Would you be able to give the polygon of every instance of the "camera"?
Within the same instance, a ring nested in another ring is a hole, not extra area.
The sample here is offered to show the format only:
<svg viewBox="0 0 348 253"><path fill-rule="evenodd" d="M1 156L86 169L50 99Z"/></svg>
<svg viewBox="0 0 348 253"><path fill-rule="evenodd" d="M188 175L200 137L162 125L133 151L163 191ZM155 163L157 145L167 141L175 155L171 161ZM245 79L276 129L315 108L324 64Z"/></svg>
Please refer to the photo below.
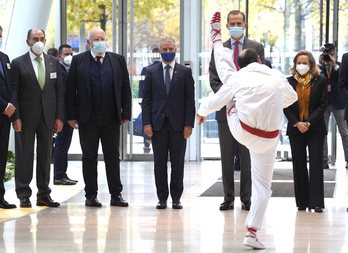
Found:
<svg viewBox="0 0 348 253"><path fill-rule="evenodd" d="M330 62L331 60L329 52L331 51L331 48L325 47L326 46L321 46L320 49L321 52L324 52L322 53L323 59L325 62Z"/></svg>

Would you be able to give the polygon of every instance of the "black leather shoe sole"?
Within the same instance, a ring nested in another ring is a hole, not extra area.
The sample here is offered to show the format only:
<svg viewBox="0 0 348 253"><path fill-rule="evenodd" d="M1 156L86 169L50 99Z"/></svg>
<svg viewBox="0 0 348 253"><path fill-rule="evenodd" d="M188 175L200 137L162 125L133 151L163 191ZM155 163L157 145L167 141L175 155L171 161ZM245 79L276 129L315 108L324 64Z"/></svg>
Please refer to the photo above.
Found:
<svg viewBox="0 0 348 253"><path fill-rule="evenodd" d="M220 205L220 210L233 210L234 208L234 204L233 202L229 203L227 202L225 202Z"/></svg>
<svg viewBox="0 0 348 253"><path fill-rule="evenodd" d="M110 204L112 206L124 207L128 207L130 205L126 202L121 202L111 201Z"/></svg>

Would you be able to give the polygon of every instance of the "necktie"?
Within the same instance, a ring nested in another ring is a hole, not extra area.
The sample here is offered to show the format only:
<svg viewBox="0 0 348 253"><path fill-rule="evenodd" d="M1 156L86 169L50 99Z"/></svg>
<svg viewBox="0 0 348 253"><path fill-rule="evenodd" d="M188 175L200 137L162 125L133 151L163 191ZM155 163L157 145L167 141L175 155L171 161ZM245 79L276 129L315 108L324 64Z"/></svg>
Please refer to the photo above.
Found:
<svg viewBox="0 0 348 253"><path fill-rule="evenodd" d="M167 95L169 93L170 83L170 75L169 70L171 67L170 65L166 65L165 70L166 68L165 75L165 81Z"/></svg>
<svg viewBox="0 0 348 253"><path fill-rule="evenodd" d="M239 46L239 41L237 41L233 44L235 45L234 50L233 56L234 58L234 63L237 69L237 71L240 69L238 63L237 59L239 54L239 48L238 44Z"/></svg>
<svg viewBox="0 0 348 253"><path fill-rule="evenodd" d="M0 62L0 73L1 73L3 77L5 77L4 72L1 61Z"/></svg>
<svg viewBox="0 0 348 253"><path fill-rule="evenodd" d="M38 63L38 81L40 85L41 89L43 89L45 82L45 72L41 57L37 56L35 59Z"/></svg>
<svg viewBox="0 0 348 253"><path fill-rule="evenodd" d="M98 67L99 66L101 66L102 65L101 60L101 56L96 56L97 60Z"/></svg>

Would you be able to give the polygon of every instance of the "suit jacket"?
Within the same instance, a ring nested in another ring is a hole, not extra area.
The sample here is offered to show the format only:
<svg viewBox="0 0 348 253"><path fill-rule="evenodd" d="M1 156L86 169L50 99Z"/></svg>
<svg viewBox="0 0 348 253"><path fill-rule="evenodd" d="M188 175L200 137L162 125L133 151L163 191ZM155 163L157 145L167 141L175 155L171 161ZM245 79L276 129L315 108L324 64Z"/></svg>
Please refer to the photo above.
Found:
<svg viewBox="0 0 348 253"><path fill-rule="evenodd" d="M328 78L328 86L329 84L330 86L330 92L328 89L328 105L332 105L335 109L339 110L345 108L345 102L338 90L338 85L339 69L335 70L333 67L329 79L328 77L327 70L327 63L323 62L320 67L321 71L321 75L327 78ZM338 63L336 64L340 66L340 62L336 62Z"/></svg>
<svg viewBox="0 0 348 253"><path fill-rule="evenodd" d="M58 59L50 55L43 53L45 68L45 84L43 89L41 89L33 68L29 53L29 52L11 61L12 63L15 80L18 84L18 106L13 119L21 119L23 128L31 128L36 126L40 119L42 112L44 117L47 128L54 129L55 119L64 119L64 90L62 80L60 63Z"/></svg>
<svg viewBox="0 0 348 253"><path fill-rule="evenodd" d="M161 63L161 61L160 60L156 60L154 61L150 64L147 66L143 67L142 71L141 72L141 76L142 76L146 77L147 69L150 67L159 63ZM143 98L143 93L145 81L144 80L140 80L139 83L138 95L139 98Z"/></svg>
<svg viewBox="0 0 348 253"><path fill-rule="evenodd" d="M210 64L209 65L210 85L214 93L216 93L221 87L223 85L218 75L215 64L214 54L214 50L213 49L211 56ZM259 43L251 40L245 37L243 45L243 49L253 48L258 54L262 63L265 64L264 54L264 50L263 45ZM226 107L223 107L221 110L216 112L216 120L221 121L227 121L226 112ZM223 46L232 49L231 40L229 39L223 43ZM233 61L233 59L230 60Z"/></svg>
<svg viewBox="0 0 348 253"><path fill-rule="evenodd" d="M16 108L18 106L17 101L17 85L13 80L13 72L9 59L7 55L1 52L0 53L0 58L1 62L4 72L5 77L0 74L0 113L2 113L7 107L8 103L9 103L13 104ZM5 116L0 118L1 121L4 117L9 118L8 117L4 115Z"/></svg>
<svg viewBox="0 0 348 253"><path fill-rule="evenodd" d="M147 69L147 74L145 79L144 92L144 96L142 104L142 118L143 126L151 125L154 131L159 130L162 128L166 113L167 113L172 126L175 131L182 131L185 126L194 126L195 112L194 89L194 82L191 69L183 65L176 63L173 70L173 74L168 96L164 82L163 68L162 64L157 64Z"/></svg>
<svg viewBox="0 0 348 253"><path fill-rule="evenodd" d="M340 67L339 73L338 88L340 93L346 102L344 119L347 121L348 121L348 109L347 111L348 105L348 62L348 53L345 53L342 57L342 61Z"/></svg>
<svg viewBox="0 0 348 253"><path fill-rule="evenodd" d="M66 95L67 117L68 120L77 120L81 124L85 123L89 120L92 110L90 79L90 72L89 74L91 53L89 50L78 55L74 56L71 64L69 70L67 81ZM106 52L111 64L113 71L114 87L116 99L115 103L117 108L119 122L124 119L131 120L131 92L127 67L124 57L115 53L110 52Z"/></svg>
<svg viewBox="0 0 348 253"><path fill-rule="evenodd" d="M324 114L327 107L327 101L328 97L327 90L327 79L323 77L319 76L311 80L311 87L309 103L309 115L306 121L310 123L308 133L313 133L317 134L326 135L327 131L325 122L324 118ZM295 135L302 134L294 124L300 121L298 101L295 102L295 103L288 107L283 110L288 120L287 135ZM287 78L289 82L296 92L297 80L292 76Z"/></svg>

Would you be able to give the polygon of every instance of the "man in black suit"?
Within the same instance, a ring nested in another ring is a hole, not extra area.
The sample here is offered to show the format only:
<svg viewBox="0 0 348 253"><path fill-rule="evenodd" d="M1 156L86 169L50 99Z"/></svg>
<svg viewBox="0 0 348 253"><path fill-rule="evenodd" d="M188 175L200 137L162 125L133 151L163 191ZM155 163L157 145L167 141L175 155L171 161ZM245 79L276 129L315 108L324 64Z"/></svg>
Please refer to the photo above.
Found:
<svg viewBox="0 0 348 253"><path fill-rule="evenodd" d="M4 198L5 193L5 189L3 181L5 173L7 160L8 148L9 137L10 129L10 119L16 109L17 103L17 87L15 83L13 83L12 76L12 71L9 59L7 55L1 52L0 53L0 112L1 110L0 119L0 179L0 208L7 209L16 208L16 205L8 203ZM2 28L0 25L0 48L2 43Z"/></svg>
<svg viewBox="0 0 348 253"><path fill-rule="evenodd" d="M54 147L53 157L54 163L54 185L74 185L78 182L76 180L72 180L67 176L68 158L68 152L71 142L74 129L68 124L66 117L66 109L65 107L64 124L63 128L61 132L57 134ZM73 55L73 51L71 46L67 44L64 44L59 47L57 56L60 61L61 67L63 84L66 90L66 82L69 69L72 59Z"/></svg>
<svg viewBox="0 0 348 253"><path fill-rule="evenodd" d="M43 53L46 40L44 31L40 29L29 29L26 42L30 48L29 52L13 60L12 63L14 73L15 81L18 85L18 106L14 116L13 127L15 131L15 152L16 156L15 163L15 179L17 196L20 200L20 207L31 207L30 198L32 191L29 185L33 176L33 164L35 136L37 140L36 179L38 189L37 198L37 206L44 206L57 207L61 204L52 200L50 196L51 190L49 186L50 176L50 167L53 131L60 132L63 126L64 108L64 89L61 78L61 68L58 59L52 56Z"/></svg>
<svg viewBox="0 0 348 253"><path fill-rule="evenodd" d="M152 144L154 153L155 179L159 202L155 208L164 210L167 206L167 199L169 195L167 170L168 154L168 150L170 155L171 169L170 195L173 201L172 207L175 209L181 209L182 205L180 201L183 191L184 163L186 144L187 140L191 135L195 117L194 82L192 75L191 69L176 62L175 57L176 48L174 40L170 37L161 38L159 53L160 51L162 59L162 64L157 64L147 69L144 88L144 95L142 103L142 119L145 133L152 138Z"/></svg>
<svg viewBox="0 0 348 253"><path fill-rule="evenodd" d="M251 172L250 157L248 149L243 145L239 144L235 139L229 130L226 115L226 107L223 107L221 110L216 112L216 119L218 123L220 149L221 153L222 178L224 191L224 201L220 206L220 210L227 210L234 209L234 201L235 197L234 184L234 161L236 145L238 145L240 158L241 181L240 184L240 196L242 209L249 210L251 204L250 200L251 194ZM233 10L228 13L226 28L230 31L231 38L222 44L223 46L232 49L233 53L233 60L236 66L237 70L239 70L237 59L238 55L243 49L252 48L257 52L260 57L261 62L265 63L263 46L260 43L250 40L244 36L244 31L247 25L244 14L238 10ZM212 52L211 60L209 65L210 85L215 94L220 89L223 84L218 76L215 64L214 56L214 52Z"/></svg>
<svg viewBox="0 0 348 253"><path fill-rule="evenodd" d="M106 36L104 30L95 28L89 31L87 43L91 50L74 56L69 71L67 82L66 96L67 118L70 125L76 129L78 125L81 146L83 154L82 160L85 188L86 206L101 207L102 205L97 198L98 191L97 176L97 164L99 140L102 144L107 178L111 200L110 205L115 206L127 207L128 203L122 198L121 193L123 188L120 177L120 162L119 155L120 133L120 125L126 124L131 118L131 92L127 67L126 62L123 56L110 52L106 52Z"/></svg>

